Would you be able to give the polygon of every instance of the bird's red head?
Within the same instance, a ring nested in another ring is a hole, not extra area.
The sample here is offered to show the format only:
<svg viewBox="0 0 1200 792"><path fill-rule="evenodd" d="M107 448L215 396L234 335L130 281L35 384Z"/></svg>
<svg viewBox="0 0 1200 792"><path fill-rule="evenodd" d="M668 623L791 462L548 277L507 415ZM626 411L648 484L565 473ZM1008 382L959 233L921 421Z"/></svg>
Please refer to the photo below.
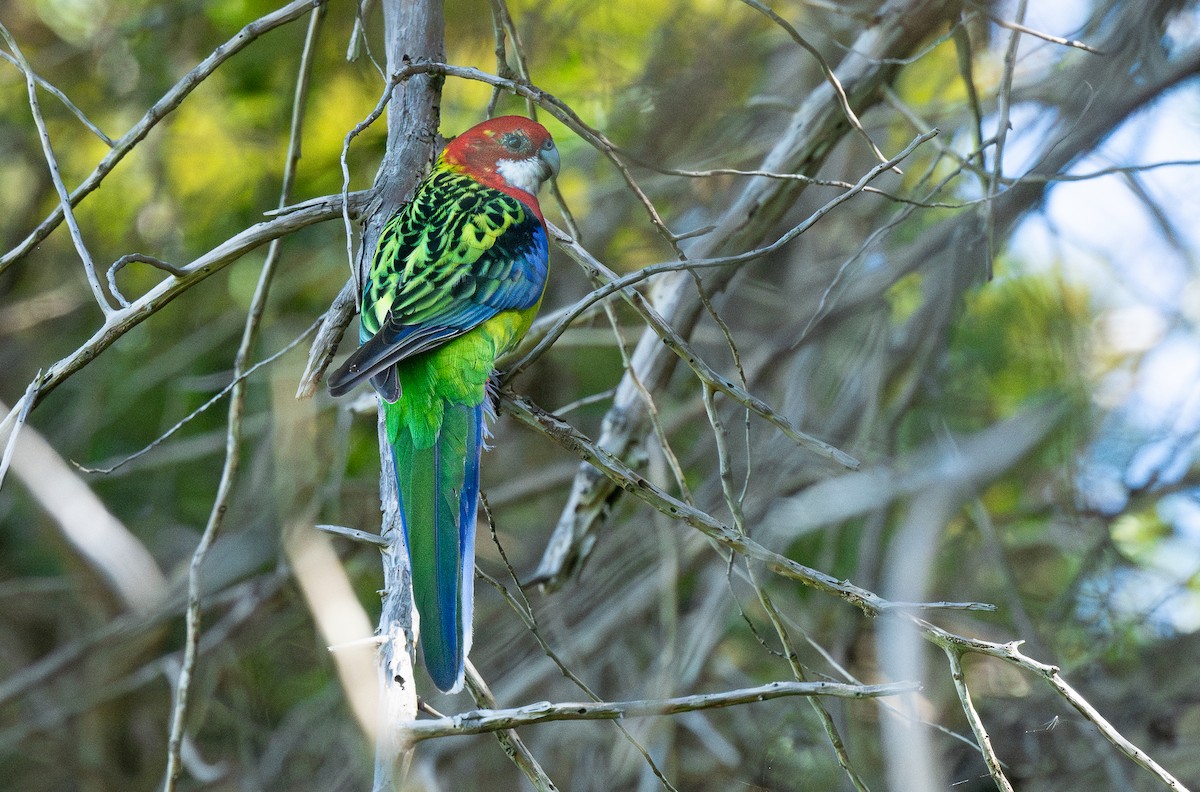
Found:
<svg viewBox="0 0 1200 792"><path fill-rule="evenodd" d="M550 133L540 124L520 116L501 116L481 123L465 131L450 142L441 155L443 161L450 166L468 173L481 182L513 195L537 209L536 194L541 184L559 169L559 154ZM532 203L527 196L518 193L524 193L533 198Z"/></svg>

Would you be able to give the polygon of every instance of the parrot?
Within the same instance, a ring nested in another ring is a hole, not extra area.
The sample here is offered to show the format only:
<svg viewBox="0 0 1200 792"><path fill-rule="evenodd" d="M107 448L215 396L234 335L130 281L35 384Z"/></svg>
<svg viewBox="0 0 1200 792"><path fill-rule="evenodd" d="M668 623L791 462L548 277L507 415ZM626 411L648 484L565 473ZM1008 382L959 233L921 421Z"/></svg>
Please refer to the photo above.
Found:
<svg viewBox="0 0 1200 792"><path fill-rule="evenodd" d="M382 230L361 295L359 346L328 379L329 393L339 397L367 379L381 401L394 466L404 538L410 560L413 597L419 619L419 642L427 671L438 689L450 693L460 690L471 642L475 535L481 452L494 409L491 391L496 358L513 349L528 330L544 296L549 267L547 227L536 195L542 183L559 172L560 155L550 134L541 124L519 116L500 116L475 125L446 144L426 178Z"/></svg>

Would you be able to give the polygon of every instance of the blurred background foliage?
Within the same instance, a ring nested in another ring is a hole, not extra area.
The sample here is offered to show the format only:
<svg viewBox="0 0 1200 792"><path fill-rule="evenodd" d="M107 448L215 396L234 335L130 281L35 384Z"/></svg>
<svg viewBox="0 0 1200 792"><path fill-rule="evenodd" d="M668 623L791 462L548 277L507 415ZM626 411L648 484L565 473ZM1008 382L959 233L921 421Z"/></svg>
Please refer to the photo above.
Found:
<svg viewBox="0 0 1200 792"><path fill-rule="evenodd" d="M934 621L965 636L1027 642L1026 653L1062 668L1108 719L1187 783L1200 784L1200 518L1195 437L1200 429L1200 286L1195 165L1120 173L1053 186L992 227L994 249L950 235L936 258L911 259L923 243L985 214L986 178L959 163L977 147L957 32L966 31L985 135L994 134L1009 32L988 18L1012 19L1015 3L969 3L911 46L886 97L863 115L868 132L889 156L930 125L942 134L878 184L887 194L940 204L920 206L863 193L788 246L746 267L715 303L740 352L749 387L805 430L859 457L875 479L845 479L851 503L821 501L820 485L851 476L720 401L750 532L767 547L872 590L883 587L909 505L945 465L980 470L935 536L932 564L920 583L929 599L996 602L996 614L939 613ZM131 616L30 490L10 473L0 500L0 774L11 790L151 790L161 782L171 691L183 629L180 592L220 476L226 415L221 401L156 449L103 476L75 471L156 561L173 593L164 607ZM207 638L198 671L184 790L366 789L371 755L281 548L296 502L311 500L314 520L376 529L378 462L373 423L327 398L294 401L305 345L250 377L242 468L225 529L205 568ZM521 1L510 3L534 79L624 150L643 189L675 232L703 229L742 189L744 175L679 176L668 169L757 168L802 99L823 79L812 58L767 18L742 3L698 0ZM746 686L791 677L752 589L701 536L626 497L617 501L583 574L557 593L528 592L544 638L601 697L632 700ZM85 240L101 267L135 251L183 264L260 219L277 204L304 25L300 20L266 34L223 66L153 131L76 210ZM38 405L29 424L67 461L104 468L141 449L224 387L265 252L260 249L205 280L122 338ZM173 84L246 23L278 7L268 0L0 0L0 17L36 70L115 140ZM1079 118L1105 113L1109 94L1147 85L1200 50L1200 17L1190 1L1030 3L1028 26L1097 46L1100 56L1026 36L1018 53L1006 176L1038 164ZM679 789L850 789L812 709L789 700L624 724ZM1158 788L1037 680L995 660L971 658L966 674L1010 776L1021 790ZM93 336L102 320L64 228L0 272L0 400L12 406L34 376ZM566 451L502 418L483 472L500 542L520 579L534 571L578 465ZM342 138L377 102L382 77L368 55L347 63L353 4L331 3L317 46L294 201L340 192ZM619 273L671 258L671 251L607 159L545 115L563 151L560 186L589 250ZM602 316L576 325L514 387L595 437L642 323L616 302L619 338ZM344 229L334 221L286 237L255 357L260 360L296 338L327 306L348 275ZM1195 81L1168 86L1069 158L1071 173L1189 158L1200 149L1200 106ZM57 205L20 71L0 62L0 243L10 250ZM881 679L874 625L844 603L775 578L767 583L814 678ZM479 584L473 660L504 705L580 699L494 589ZM569 790L659 789L660 783L611 723L572 723L521 732L552 778ZM681 370L655 398L662 426L697 505L726 520L713 438L695 378ZM525 783L489 736L422 744L410 782L414 790L519 789ZM836 65L879 10L876 2L775 4ZM56 98L38 94L66 185L79 184L107 150ZM875 788L886 787L878 704L829 704L860 774ZM489 4L447 0L447 60L495 70ZM932 658L919 716L963 735L969 731L940 656ZM446 80L441 127L447 136L481 120L492 92L482 84ZM937 732L938 760L959 791L991 788L978 751ZM859 136L832 139L813 177L855 182L874 162ZM377 608L378 553L369 546L336 545L342 564L371 620ZM986 468L1010 446L1004 423L1042 408L1058 411L1051 427L1011 464ZM369 188L385 142L382 121L349 149L350 189ZM557 250L546 312L571 304L593 285ZM729 377L737 373L721 326L706 316L691 337L703 357ZM769 239L803 219L841 189L814 184L787 210ZM117 279L127 298L145 293L164 273L133 263ZM648 443L646 475L670 492L679 491L660 446ZM501 555L485 530L477 548L482 570L507 581ZM368 20L370 55L382 61L378 13ZM433 707L451 713L473 705L433 696ZM1078 76L1097 63L1085 105ZM524 112L524 102L502 96L498 112Z"/></svg>

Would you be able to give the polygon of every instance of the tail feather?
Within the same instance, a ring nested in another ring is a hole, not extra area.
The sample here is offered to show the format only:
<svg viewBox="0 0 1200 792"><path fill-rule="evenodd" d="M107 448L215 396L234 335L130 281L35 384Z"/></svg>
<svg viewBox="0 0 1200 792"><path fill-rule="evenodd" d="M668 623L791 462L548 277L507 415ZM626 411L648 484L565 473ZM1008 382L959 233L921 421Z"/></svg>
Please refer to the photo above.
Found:
<svg viewBox="0 0 1200 792"><path fill-rule="evenodd" d="M447 405L438 437L430 448L416 449L408 432L401 430L393 445L402 519L411 562L414 599L420 619L420 642L427 669L437 688L450 693L462 686L464 661L471 644L475 527L479 485L479 460L482 447L483 405L472 407Z"/></svg>

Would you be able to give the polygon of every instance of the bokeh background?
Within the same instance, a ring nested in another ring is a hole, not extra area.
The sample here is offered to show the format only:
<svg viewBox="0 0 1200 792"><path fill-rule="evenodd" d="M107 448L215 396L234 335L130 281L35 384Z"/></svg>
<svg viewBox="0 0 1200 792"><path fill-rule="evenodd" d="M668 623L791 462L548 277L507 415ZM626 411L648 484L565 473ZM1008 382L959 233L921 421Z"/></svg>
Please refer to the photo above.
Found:
<svg viewBox="0 0 1200 792"><path fill-rule="evenodd" d="M732 525L734 511L765 547L894 599L994 602L997 612L934 611L924 615L952 633L994 641L1023 640L1025 654L1056 666L1111 723L1187 784L1200 785L1200 469L1200 222L1200 93L1200 8L1184 0L924 3L785 1L772 6L836 68L847 68L874 30L905 30L878 90L846 85L866 132L888 157L934 126L940 135L790 243L744 266L718 288L688 338L703 359L801 428L862 460L856 473L813 454L724 396L716 400L736 510L723 492L719 449L696 376L683 365L653 395L656 421L631 459L653 483ZM13 790L143 790L161 785L190 560L213 504L224 460L228 400L220 400L152 450L100 475L146 446L226 386L266 250L260 248L194 285L69 378L32 411L15 454L0 497L0 785ZM241 461L223 529L204 566L205 616L180 789L358 790L370 786L372 750L318 624L322 581L345 580L354 596L346 615L324 615L365 638L378 612L379 552L338 538L311 568L296 563L316 521L377 530L379 465L373 418L325 396L296 400L307 342L247 378ZM770 17L734 0L621 0L606 2L510 2L531 78L615 143L635 180L687 251L754 180L766 154L794 127L796 110L825 83L817 61ZM628 496L614 499L586 564L556 591L527 591L543 640L599 698L622 701L734 689L793 677L752 580L771 595L810 679L896 680L880 625L843 601L731 559L693 529ZM278 204L304 18L266 33L204 80L75 209L83 237L100 269L133 252L182 265L258 221ZM640 751L680 790L852 790L813 708L792 698L671 717L586 723L529 726L520 734L562 790L669 789ZM246 24L279 7L263 0L0 0L0 19L35 71L116 140L178 80ZM1021 790L1162 788L1036 676L998 660L968 655L966 679L1010 780ZM11 408L38 374L86 343L104 323L65 226L0 266L0 401ZM827 703L856 771L871 789L926 789L898 784L889 728L921 733L939 788L992 789L941 651L926 645L912 667L926 687L907 709L864 700ZM341 192L343 138L376 104L383 85L380 12L369 11L360 58L347 62L355 4L330 2L314 54L293 202ZM482 472L499 542L518 581L533 576L578 470L576 457L502 415ZM511 386L595 438L645 324L616 299L574 325ZM561 193L587 250L622 275L675 256L611 161L544 112L562 152ZM349 275L345 229L335 219L286 236L253 356L260 361L297 339L328 306ZM473 660L502 706L584 699L497 591L478 582ZM0 62L0 249L12 252L57 204L21 70ZM860 179L877 161L861 135L842 122L800 164L768 225L730 254L773 241ZM419 745L408 784L412 790L529 789L491 736L444 738ZM44 88L37 96L66 186L82 182L109 147ZM491 5L453 0L445 3L447 61L496 71ZM485 84L446 78L441 111L447 137L484 118L492 92ZM348 149L349 189L368 189L386 144L382 120ZM556 249L547 316L595 288L585 271ZM486 527L480 530L479 567L516 592L510 570ZM116 276L126 298L143 295L166 275L136 262ZM429 696L447 714L473 708L469 698ZM501 95L497 112L525 112L524 101ZM563 207L544 199L548 219L565 226Z"/></svg>

